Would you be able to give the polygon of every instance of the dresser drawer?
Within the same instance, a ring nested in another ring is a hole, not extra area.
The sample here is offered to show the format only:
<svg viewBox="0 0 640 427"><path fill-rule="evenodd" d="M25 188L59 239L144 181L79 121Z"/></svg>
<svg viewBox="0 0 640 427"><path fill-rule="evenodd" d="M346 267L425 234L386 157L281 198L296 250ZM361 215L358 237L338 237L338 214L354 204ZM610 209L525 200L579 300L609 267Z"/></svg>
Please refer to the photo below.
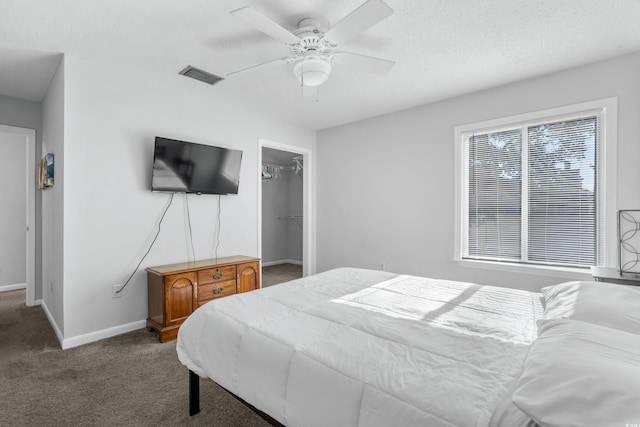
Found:
<svg viewBox="0 0 640 427"><path fill-rule="evenodd" d="M228 296L236 293L236 282L235 278L232 280L230 280L203 285L198 285L198 304L200 305L212 299Z"/></svg>
<svg viewBox="0 0 640 427"><path fill-rule="evenodd" d="M232 280L236 281L236 265L223 267L207 269L198 271L198 286L207 285L205 284L222 282Z"/></svg>

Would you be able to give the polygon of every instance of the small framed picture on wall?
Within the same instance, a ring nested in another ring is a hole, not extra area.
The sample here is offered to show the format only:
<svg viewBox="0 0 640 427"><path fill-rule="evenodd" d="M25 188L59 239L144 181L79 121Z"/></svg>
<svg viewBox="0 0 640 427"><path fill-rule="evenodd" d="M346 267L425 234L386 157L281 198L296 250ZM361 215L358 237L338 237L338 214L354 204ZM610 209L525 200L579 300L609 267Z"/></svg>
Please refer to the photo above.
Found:
<svg viewBox="0 0 640 427"><path fill-rule="evenodd" d="M40 163L39 167L38 182L38 188L42 189L53 186L54 182L54 156L52 153L48 153L43 158Z"/></svg>

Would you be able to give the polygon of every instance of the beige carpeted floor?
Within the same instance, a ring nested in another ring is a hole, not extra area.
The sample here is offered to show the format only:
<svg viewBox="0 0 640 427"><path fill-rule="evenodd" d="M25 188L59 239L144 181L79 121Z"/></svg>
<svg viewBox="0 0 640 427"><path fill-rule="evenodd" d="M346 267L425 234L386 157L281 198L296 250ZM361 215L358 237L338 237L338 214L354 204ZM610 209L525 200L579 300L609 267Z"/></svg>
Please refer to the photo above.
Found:
<svg viewBox="0 0 640 427"><path fill-rule="evenodd" d="M281 283L303 277L302 276L302 266L288 263L284 263L265 267L262 268L262 286L265 287Z"/></svg>
<svg viewBox="0 0 640 427"><path fill-rule="evenodd" d="M162 344L158 342L155 334L150 334L144 329L97 342L62 351L41 307L25 307L25 291L0 292L0 426L171 426L190 425L260 427L269 424L211 381L201 379L201 413L193 417L188 416L188 371L177 359L174 341Z"/></svg>

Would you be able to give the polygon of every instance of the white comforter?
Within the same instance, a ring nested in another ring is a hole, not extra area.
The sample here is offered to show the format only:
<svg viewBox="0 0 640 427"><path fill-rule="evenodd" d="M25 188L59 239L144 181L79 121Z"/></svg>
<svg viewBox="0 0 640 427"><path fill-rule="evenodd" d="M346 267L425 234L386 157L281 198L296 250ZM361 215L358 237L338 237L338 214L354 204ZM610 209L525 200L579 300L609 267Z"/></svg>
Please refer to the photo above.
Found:
<svg viewBox="0 0 640 427"><path fill-rule="evenodd" d="M209 378L287 426L487 426L493 410L511 382L520 373L529 345L536 337L536 320L541 317L540 295L518 290L423 278L377 271L343 268L275 286L210 302L195 311L179 329L177 350L180 361L198 375Z"/></svg>

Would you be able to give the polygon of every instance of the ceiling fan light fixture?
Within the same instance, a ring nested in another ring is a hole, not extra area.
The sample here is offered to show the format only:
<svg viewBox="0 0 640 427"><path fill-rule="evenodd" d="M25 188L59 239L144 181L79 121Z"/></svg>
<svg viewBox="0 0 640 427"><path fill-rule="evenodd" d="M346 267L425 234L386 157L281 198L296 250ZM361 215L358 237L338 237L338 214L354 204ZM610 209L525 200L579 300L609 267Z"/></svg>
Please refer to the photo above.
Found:
<svg viewBox="0 0 640 427"><path fill-rule="evenodd" d="M296 64L293 69L293 73L302 86L318 86L325 82L331 74L332 68L331 64L328 61L316 56L317 57L312 57L306 58Z"/></svg>

